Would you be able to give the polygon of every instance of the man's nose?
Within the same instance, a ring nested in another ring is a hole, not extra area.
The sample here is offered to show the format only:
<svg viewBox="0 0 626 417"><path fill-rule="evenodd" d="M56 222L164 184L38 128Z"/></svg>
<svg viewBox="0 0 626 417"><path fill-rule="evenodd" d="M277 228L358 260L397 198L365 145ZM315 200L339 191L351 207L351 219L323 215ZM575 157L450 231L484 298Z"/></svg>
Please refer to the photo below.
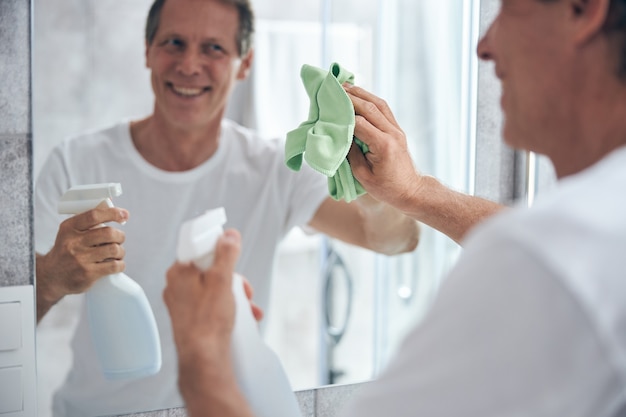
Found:
<svg viewBox="0 0 626 417"><path fill-rule="evenodd" d="M194 75L199 73L201 68L201 57L195 52L191 50L186 50L182 56L178 65L178 69L182 74L187 75Z"/></svg>
<svg viewBox="0 0 626 417"><path fill-rule="evenodd" d="M486 33L482 36L478 43L477 50L477 54L479 58L483 60L488 61L493 59L493 55L491 49L491 41L493 29L493 23L488 29Z"/></svg>

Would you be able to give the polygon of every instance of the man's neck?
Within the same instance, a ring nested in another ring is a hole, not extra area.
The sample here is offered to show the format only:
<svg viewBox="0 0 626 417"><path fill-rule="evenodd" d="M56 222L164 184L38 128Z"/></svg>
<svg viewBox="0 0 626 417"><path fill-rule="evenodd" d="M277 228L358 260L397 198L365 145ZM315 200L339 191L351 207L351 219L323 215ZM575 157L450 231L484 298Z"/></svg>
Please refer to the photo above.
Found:
<svg viewBox="0 0 626 417"><path fill-rule="evenodd" d="M596 163L613 151L626 145L626 120L623 116L626 112L626 87L618 85L611 89L607 89L603 94L599 94L592 98L585 99L588 104L577 116L576 132L571 134L572 140L560 149L554 151L550 156L554 165L558 179L583 171Z"/></svg>
<svg viewBox="0 0 626 417"><path fill-rule="evenodd" d="M221 118L216 119L214 123L198 127L189 128L172 124L152 115L145 119L131 123L130 132L135 147L145 160L156 167L165 171L178 172L192 169L200 165L212 157L217 150L221 131Z"/></svg>

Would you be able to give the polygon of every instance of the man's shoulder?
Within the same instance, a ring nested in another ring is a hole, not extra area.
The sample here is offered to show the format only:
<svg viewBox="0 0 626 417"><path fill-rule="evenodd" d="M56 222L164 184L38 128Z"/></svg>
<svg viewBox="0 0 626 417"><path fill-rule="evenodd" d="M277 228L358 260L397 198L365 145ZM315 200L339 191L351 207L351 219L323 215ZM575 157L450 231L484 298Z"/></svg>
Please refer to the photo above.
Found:
<svg viewBox="0 0 626 417"><path fill-rule="evenodd" d="M560 180L554 188L537 196L532 207L528 208L521 203L515 208L503 212L483 224L491 235L510 238L513 236L546 242L570 234L595 232L600 235L606 232L621 230L626 234L626 217L620 214L626 212L626 194L618 192L626 183L626 147L610 155L595 165L579 173Z"/></svg>
<svg viewBox="0 0 626 417"><path fill-rule="evenodd" d="M108 146L113 144L111 141L122 140L129 135L129 121L123 121L115 124L90 130L69 137L59 145L69 150L88 150L91 148L96 148L102 146Z"/></svg>
<svg viewBox="0 0 626 417"><path fill-rule="evenodd" d="M584 271L602 271L602 279L611 280L615 271L623 271L626 267L626 259L622 253L626 243L626 195L615 191L626 183L626 167L619 166L625 155L619 155L579 174L559 181L557 187L548 194L538 197L531 208L520 207L505 211L480 225L473 231L465 242L466 252L489 256L505 256L509 254L518 254L550 271L556 276L580 286L587 285Z"/></svg>

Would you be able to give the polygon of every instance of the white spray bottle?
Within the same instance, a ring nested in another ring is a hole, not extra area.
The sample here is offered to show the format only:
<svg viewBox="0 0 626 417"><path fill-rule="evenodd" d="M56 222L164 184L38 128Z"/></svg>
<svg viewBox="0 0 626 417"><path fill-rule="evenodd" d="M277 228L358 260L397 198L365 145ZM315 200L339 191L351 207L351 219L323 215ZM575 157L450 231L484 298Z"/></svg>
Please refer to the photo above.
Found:
<svg viewBox="0 0 626 417"><path fill-rule="evenodd" d="M140 285L123 273L119 273L99 278L86 293L86 300L90 329L96 352L106 379L122 379L139 378L155 374L161 369L161 348L157 326L151 307L145 294ZM117 183L105 183L76 186L69 189L61 198L58 204L58 213L63 214L78 214L94 208L104 201L110 207L114 207L111 198L122 194L121 184Z"/></svg>
<svg viewBox="0 0 626 417"><path fill-rule="evenodd" d="M252 314L250 303L245 294L242 277L236 273L233 278L233 292L236 304L236 314L231 346L237 382L253 411L259 417L299 417L301 413L294 393L278 357L265 343L261 338L257 324ZM223 232L226 216L223 208L217 208L186 222L181 226L177 252L177 259L182 262L191 262L202 271L211 267L216 241Z"/></svg>

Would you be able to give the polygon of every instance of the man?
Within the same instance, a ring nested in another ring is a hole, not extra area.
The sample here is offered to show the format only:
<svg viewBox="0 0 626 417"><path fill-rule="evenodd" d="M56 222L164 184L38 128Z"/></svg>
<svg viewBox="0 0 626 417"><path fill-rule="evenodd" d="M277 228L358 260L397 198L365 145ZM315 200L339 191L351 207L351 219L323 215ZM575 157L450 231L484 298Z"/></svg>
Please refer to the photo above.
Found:
<svg viewBox="0 0 626 417"><path fill-rule="evenodd" d="M493 62L502 87L501 105L506 117L503 133L505 141L515 147L545 154L552 160L560 180L553 194L536 200L534 207L509 210L476 227L464 241L465 249L424 322L409 334L392 362L375 383L367 386L345 411L348 416L615 416L626 415L626 228L626 56L626 0L505 0L495 21L478 44L479 57ZM231 231L222 238L214 265L205 275L187 265L175 264L168 272L168 284L164 296L171 313L180 360L180 386L191 416L218 415L223 417L251 415L235 385L227 352L232 324L232 305L225 301L240 243L237 233ZM421 220L432 215L431 204L424 205L422 196L432 180L415 175L406 153L404 136L384 102L357 87L346 87L358 115L356 135L370 146L368 155L353 152L349 157L355 176L372 195ZM222 300L211 309L190 310L187 303L198 304L188 289L192 288L202 297Z"/></svg>
<svg viewBox="0 0 626 417"><path fill-rule="evenodd" d="M392 254L414 250L420 237L418 223L392 208L367 197L353 205L329 199L324 177L308 169L295 174L283 165L283 142L266 140L223 118L227 100L236 81L246 78L252 62L253 14L248 0L157 0L151 8L146 27L146 65L150 70L155 99L154 112L146 119L125 123L66 142L54 150L42 170L36 189L37 311L39 319L65 295L85 292L99 277L123 271L142 286L154 310L162 343L163 364L160 374L139 380L107 381L103 377L88 330L87 315L83 313L72 341L73 365L65 383L55 397L53 408L56 416L114 415L148 409L174 407L182 404L176 383L176 358L169 318L161 297L166 269L173 262L179 227L183 222L212 208L225 206L229 226L241 230L247 250L242 253L238 266L255 287L262 308L267 305L271 267L278 242L293 226L306 225L329 235L383 253ZM56 214L58 198L72 185L120 181L124 194L114 201L119 208L100 207L67 219ZM100 224L126 222L124 230Z"/></svg>

